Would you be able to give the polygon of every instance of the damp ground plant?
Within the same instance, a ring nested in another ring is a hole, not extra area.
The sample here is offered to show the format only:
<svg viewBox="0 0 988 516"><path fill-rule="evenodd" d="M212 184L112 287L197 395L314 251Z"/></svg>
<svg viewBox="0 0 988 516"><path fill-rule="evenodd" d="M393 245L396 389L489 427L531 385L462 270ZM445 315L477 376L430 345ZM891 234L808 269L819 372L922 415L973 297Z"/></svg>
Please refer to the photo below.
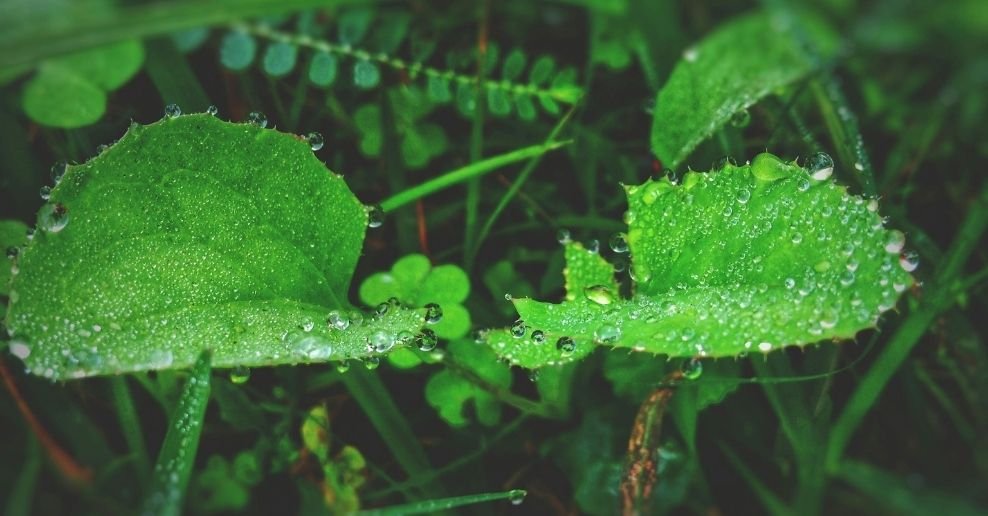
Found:
<svg viewBox="0 0 988 516"><path fill-rule="evenodd" d="M58 8L15 1L0 6L0 242L7 251L0 275L4 442L0 446L0 498L7 514L270 514L659 514L984 513L988 423L984 313L988 193L979 166L988 156L978 128L985 115L984 11L975 0L947 4L847 3L604 1L217 2L81 2Z"/></svg>

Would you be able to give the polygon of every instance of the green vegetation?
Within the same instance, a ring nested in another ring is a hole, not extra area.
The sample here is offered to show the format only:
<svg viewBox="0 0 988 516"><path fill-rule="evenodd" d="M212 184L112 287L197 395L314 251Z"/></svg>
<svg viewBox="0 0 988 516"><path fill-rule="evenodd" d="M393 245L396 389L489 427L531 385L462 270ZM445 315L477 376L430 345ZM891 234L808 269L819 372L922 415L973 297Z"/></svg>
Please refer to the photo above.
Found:
<svg viewBox="0 0 988 516"><path fill-rule="evenodd" d="M988 150L978 135L986 114L985 10L974 0L943 4L825 2L815 5L609 0L378 2L368 0L42 3L0 0L0 243L8 252L0 271L1 407L9 436L0 447L0 499L7 514L435 514L658 514L985 513L988 469L985 305L988 192L979 167Z"/></svg>

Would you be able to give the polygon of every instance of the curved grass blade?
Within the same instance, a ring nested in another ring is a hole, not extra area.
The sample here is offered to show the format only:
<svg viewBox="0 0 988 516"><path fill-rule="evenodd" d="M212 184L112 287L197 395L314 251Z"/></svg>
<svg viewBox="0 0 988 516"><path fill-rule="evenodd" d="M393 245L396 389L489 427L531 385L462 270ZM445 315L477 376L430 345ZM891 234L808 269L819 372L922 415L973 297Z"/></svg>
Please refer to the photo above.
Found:
<svg viewBox="0 0 988 516"><path fill-rule="evenodd" d="M516 505L521 504L527 494L525 490L515 489L510 491L478 494L423 501L377 509L361 511L357 515L364 516L394 516L418 514L432 514L442 511L472 505L494 501L507 500Z"/></svg>

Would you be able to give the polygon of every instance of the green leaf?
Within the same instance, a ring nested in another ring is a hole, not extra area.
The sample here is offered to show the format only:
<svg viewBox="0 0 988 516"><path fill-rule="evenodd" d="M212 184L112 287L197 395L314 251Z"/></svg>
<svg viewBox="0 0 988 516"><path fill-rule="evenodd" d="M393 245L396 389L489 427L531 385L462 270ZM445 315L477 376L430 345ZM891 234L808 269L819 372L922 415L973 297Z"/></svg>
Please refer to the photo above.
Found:
<svg viewBox="0 0 988 516"><path fill-rule="evenodd" d="M425 394L427 400L447 423L455 427L465 426L468 422L464 412L466 404L472 401L478 422L486 426L496 425L500 419L500 403L492 394L464 378L454 370L446 369L432 376L426 385ZM458 340L450 343L447 349L457 364L468 369L471 373L494 388L509 390L511 383L511 373L509 368L497 360L495 355L489 349L468 340Z"/></svg>
<svg viewBox="0 0 988 516"><path fill-rule="evenodd" d="M177 515L181 513L182 503L193 467L203 425L207 403L209 399L211 374L210 353L206 350L196 361L184 390L174 411L154 469L152 480L141 514L152 515Z"/></svg>
<svg viewBox="0 0 988 516"><path fill-rule="evenodd" d="M297 47L291 43L283 42L276 42L267 47L263 60L263 67L266 73L275 77L281 77L291 72L295 65L297 56Z"/></svg>
<svg viewBox="0 0 988 516"><path fill-rule="evenodd" d="M533 64L529 74L529 82L536 85L540 85L548 81L555 67L555 61L551 56L543 55L538 58Z"/></svg>
<svg viewBox="0 0 988 516"><path fill-rule="evenodd" d="M347 10L343 12L338 21L339 27L339 41L345 45L354 45L359 44L366 34L374 18L375 10L370 8L360 7L355 7Z"/></svg>
<svg viewBox="0 0 988 516"><path fill-rule="evenodd" d="M505 59L502 70L502 79L509 81L514 81L520 76L526 66L527 58L525 54L521 49L515 48L509 53Z"/></svg>
<svg viewBox="0 0 988 516"><path fill-rule="evenodd" d="M39 214L39 230L19 258L20 272L14 280L7 324L12 336L11 348L35 374L61 378L190 366L203 349L211 349L216 367L253 366L346 359L368 356L367 341L381 332L390 339L403 331L417 331L423 316L402 308L362 325L352 320L345 330L325 324L330 310L350 311L346 296L367 225L367 210L352 194L341 177L329 172L303 139L253 124L226 123L208 115L189 115L164 119L148 126L133 125L119 142L85 164L70 167Z"/></svg>
<svg viewBox="0 0 988 516"><path fill-rule="evenodd" d="M0 220L0 250L3 250L5 256L8 261L0 265L0 295L5 296L9 293L9 284L12 278L12 270L16 265L16 258L22 247L26 245L28 241L27 236L27 227L24 223L14 220Z"/></svg>
<svg viewBox="0 0 988 516"><path fill-rule="evenodd" d="M470 279L460 267L453 265L441 265L432 267L427 257L417 254L409 254L395 262L390 272L377 273L367 278L361 285L359 291L360 299L366 304L372 306L387 302L392 297L397 298L402 304L415 307L424 307L430 303L438 304L442 311L442 317L432 328L440 338L453 339L464 336L470 330L471 322L469 313L462 305L470 293Z"/></svg>
<svg viewBox="0 0 988 516"><path fill-rule="evenodd" d="M237 31L227 33L222 40L220 48L220 60L223 65L229 69L237 71L245 69L250 66L254 59L256 53L257 45L256 40L250 35L244 32Z"/></svg>
<svg viewBox="0 0 988 516"><path fill-rule="evenodd" d="M676 168L698 144L715 132L736 113L745 109L764 97L804 77L814 69L814 62L789 31L779 23L774 23L765 13L756 13L731 20L710 34L697 45L686 50L666 83L658 93L653 120L651 140L653 150L666 166Z"/></svg>
<svg viewBox="0 0 988 516"><path fill-rule="evenodd" d="M512 103L509 94L504 90L500 88L489 88L487 91L487 98L488 108L492 115L499 116L506 116L510 114L512 109Z"/></svg>
<svg viewBox="0 0 988 516"><path fill-rule="evenodd" d="M209 36L210 32L208 27L196 27L175 32L171 34L171 38L175 45L176 49L185 54L195 51L205 43Z"/></svg>
<svg viewBox="0 0 988 516"><path fill-rule="evenodd" d="M106 108L106 93L121 86L140 70L144 60L143 46L137 41L125 41L111 45L76 53L45 61L38 67L38 72L25 86L22 102L26 114L40 124L56 127L73 128L91 124L99 120Z"/></svg>
<svg viewBox="0 0 988 516"><path fill-rule="evenodd" d="M327 52L319 51L313 57L309 69L309 80L314 84L321 87L329 87L334 81L337 74L337 60L335 56Z"/></svg>
<svg viewBox="0 0 988 516"><path fill-rule="evenodd" d="M353 69L353 77L355 85L364 89L371 89L378 85L380 81L380 71L377 65L369 60L363 59L356 62Z"/></svg>
<svg viewBox="0 0 988 516"><path fill-rule="evenodd" d="M603 263L567 249L567 300L560 305L515 298L515 307L529 330L541 330L546 340L541 344L493 332L489 340L497 353L512 363L532 368L586 356L598 344L681 357L741 356L751 351L766 352L786 346L853 337L857 331L875 326L881 314L893 308L900 294L912 284L911 264L899 258L906 237L900 232L884 228L875 202L847 194L846 189L827 180L832 164L808 171L769 154L761 154L749 165L738 167L730 164L710 173L689 172L679 186L665 178L626 188L630 208L624 218L630 223L627 239L632 255L631 273L635 296L621 300L612 282L587 287L588 282L610 280ZM549 345L566 336L573 339L575 348L568 354Z"/></svg>

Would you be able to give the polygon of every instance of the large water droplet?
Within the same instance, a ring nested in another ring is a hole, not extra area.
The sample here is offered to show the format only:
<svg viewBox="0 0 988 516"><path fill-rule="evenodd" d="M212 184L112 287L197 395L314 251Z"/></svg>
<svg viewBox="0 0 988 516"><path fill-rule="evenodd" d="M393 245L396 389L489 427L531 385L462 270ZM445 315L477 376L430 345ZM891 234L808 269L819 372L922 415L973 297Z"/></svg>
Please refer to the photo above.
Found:
<svg viewBox="0 0 988 516"><path fill-rule="evenodd" d="M694 357L685 360L681 366L681 371L685 379L690 380L696 380L702 375L703 369L703 365L701 360Z"/></svg>
<svg viewBox="0 0 988 516"><path fill-rule="evenodd" d="M761 153L754 158L751 165L751 173L757 180L765 182L775 181L789 176L792 170L789 164L772 154L768 153Z"/></svg>
<svg viewBox="0 0 988 516"><path fill-rule="evenodd" d="M614 302L615 296L612 291L605 286L601 285L595 285L584 288L584 296L589 300L600 305L608 305Z"/></svg>
<svg viewBox="0 0 988 516"><path fill-rule="evenodd" d="M248 123L264 128L267 126L268 122L267 116L260 112L255 111L249 113L248 118Z"/></svg>
<svg viewBox="0 0 988 516"><path fill-rule="evenodd" d="M438 337L431 329L422 329L419 334L415 338L415 342L419 350L425 352L433 350L436 346L438 342Z"/></svg>
<svg viewBox="0 0 988 516"><path fill-rule="evenodd" d="M628 252L629 248L626 236L620 233L618 233L611 236L609 240L609 248L616 253L624 253Z"/></svg>
<svg viewBox="0 0 988 516"><path fill-rule="evenodd" d="M524 500L527 494L527 492L523 490L519 489L511 490L508 494L510 502L514 505L520 505Z"/></svg>
<svg viewBox="0 0 988 516"><path fill-rule="evenodd" d="M64 161L59 161L52 165L50 170L51 174L51 178L56 185L60 182L67 170L68 164Z"/></svg>
<svg viewBox="0 0 988 516"><path fill-rule="evenodd" d="M888 253L899 254L904 246L905 242L905 236L901 231L895 230L890 231L886 240L885 249Z"/></svg>
<svg viewBox="0 0 988 516"><path fill-rule="evenodd" d="M385 216L383 211L380 205L372 205L370 206L365 206L366 211L368 218L368 228L377 228L383 225Z"/></svg>
<svg viewBox="0 0 988 516"><path fill-rule="evenodd" d="M307 135L306 139L310 145L310 146L313 151L317 151L321 149L324 145L324 138L320 133L316 132L311 132Z"/></svg>
<svg viewBox="0 0 988 516"><path fill-rule="evenodd" d="M327 316L327 323L330 328L334 328L338 330L346 330L350 324L350 320L347 315L337 310L331 310Z"/></svg>
<svg viewBox="0 0 988 516"><path fill-rule="evenodd" d="M363 364L367 370L375 370L380 364L380 359L375 356L370 357L363 358Z"/></svg>
<svg viewBox="0 0 988 516"><path fill-rule="evenodd" d="M556 348L565 356L571 355L575 350L576 345L574 340L570 337L564 336L558 339L556 343Z"/></svg>
<svg viewBox="0 0 988 516"><path fill-rule="evenodd" d="M556 236L558 242L563 245L567 244L571 242L571 235L570 231L564 228L562 228L557 231Z"/></svg>
<svg viewBox="0 0 988 516"><path fill-rule="evenodd" d="M383 330L379 330L371 334L370 339L370 343L376 352L381 353L387 353L394 345L395 341L393 337L389 332Z"/></svg>
<svg viewBox="0 0 988 516"><path fill-rule="evenodd" d="M515 338L521 338L526 334L527 330L527 326L523 320L519 320L511 325L510 331L511 335Z"/></svg>
<svg viewBox="0 0 988 516"><path fill-rule="evenodd" d="M806 167L812 178L816 180L821 181L828 179L832 175L834 168L834 164L833 160L828 154L821 152L817 152L809 157Z"/></svg>
<svg viewBox="0 0 988 516"><path fill-rule="evenodd" d="M382 316L386 315L389 310L391 305L386 302L378 304L375 308L375 312L377 316Z"/></svg>
<svg viewBox="0 0 988 516"><path fill-rule="evenodd" d="M541 330L534 330L531 335L531 338L534 344L540 344L544 343L545 339L545 333Z"/></svg>
<svg viewBox="0 0 988 516"><path fill-rule="evenodd" d="M742 189L738 191L736 195L736 199L739 204L745 204L750 200L751 196L751 191L746 188L742 188Z"/></svg>
<svg viewBox="0 0 988 516"><path fill-rule="evenodd" d="M428 324L435 324L441 321L443 316L443 311L439 304L435 303L427 303L424 308L426 309L425 318L425 322Z"/></svg>
<svg viewBox="0 0 988 516"><path fill-rule="evenodd" d="M914 252L910 251L900 255L899 262L901 268L906 272L911 272L915 271L919 264L919 256Z"/></svg>
<svg viewBox="0 0 988 516"><path fill-rule="evenodd" d="M620 338L621 334L620 328L611 324L604 324L596 329L594 335L594 339L596 343L606 345L612 344Z"/></svg>
<svg viewBox="0 0 988 516"><path fill-rule="evenodd" d="M182 111L180 107L176 104L172 103L165 106L165 115L169 118L175 118L181 115Z"/></svg>
<svg viewBox="0 0 988 516"><path fill-rule="evenodd" d="M47 204L43 206L39 213L38 220L38 226L43 230L52 233L57 233L65 228L69 220L69 214L67 208L63 205L59 203Z"/></svg>
<svg viewBox="0 0 988 516"><path fill-rule="evenodd" d="M216 116L218 114L218 110L217 106L213 105L209 105L206 110L206 113L212 116Z"/></svg>
<svg viewBox="0 0 988 516"><path fill-rule="evenodd" d="M235 384L242 384L246 383L249 379L251 374L250 369L244 366L237 366L230 370L229 375L230 381Z"/></svg>

